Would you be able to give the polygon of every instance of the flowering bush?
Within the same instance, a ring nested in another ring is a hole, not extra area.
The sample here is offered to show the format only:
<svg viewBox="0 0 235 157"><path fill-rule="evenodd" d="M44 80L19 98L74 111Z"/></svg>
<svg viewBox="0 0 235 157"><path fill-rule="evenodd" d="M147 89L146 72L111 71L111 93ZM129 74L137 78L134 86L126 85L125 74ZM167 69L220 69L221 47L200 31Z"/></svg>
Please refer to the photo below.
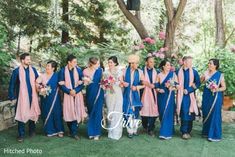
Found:
<svg viewBox="0 0 235 157"><path fill-rule="evenodd" d="M157 39L151 38L153 37L148 37L142 40L139 44L134 46L134 50L139 51L140 51L141 59L142 59L140 65L141 67L144 66L145 62L145 58L149 57L150 56L154 57L155 61L155 65L158 66L162 60L163 60L166 58L166 54L165 53L169 50L168 47L164 47L165 33L166 32L160 32L158 35ZM170 58L172 65L172 71L175 71L179 64L178 60L178 56L176 54L172 54L171 58Z"/></svg>
<svg viewBox="0 0 235 157"><path fill-rule="evenodd" d="M165 34L164 32L160 32L157 40L151 37L148 37L142 40L139 44L134 46L134 50L139 51L140 51L141 55L141 65L144 65L145 60L144 59L149 56L153 56L155 58L156 64L157 66L165 57L165 52L168 51L168 48L163 46L164 44Z"/></svg>

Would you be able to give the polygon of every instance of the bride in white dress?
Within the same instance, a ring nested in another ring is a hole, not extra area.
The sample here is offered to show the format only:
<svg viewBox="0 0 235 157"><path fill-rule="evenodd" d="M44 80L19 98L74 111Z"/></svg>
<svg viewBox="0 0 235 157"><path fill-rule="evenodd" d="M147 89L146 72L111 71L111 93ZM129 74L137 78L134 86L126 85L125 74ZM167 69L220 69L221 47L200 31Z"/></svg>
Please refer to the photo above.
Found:
<svg viewBox="0 0 235 157"><path fill-rule="evenodd" d="M114 78L115 82L113 85L113 87L112 91L106 91L105 98L106 103L108 112L107 116L108 122L108 136L109 138L117 140L121 138L122 134L122 130L123 130L122 126L123 110L123 99L122 88L120 87L120 83L122 80L122 70L118 68L118 61L116 56L113 56L108 59L108 63L109 69L105 70L104 75L105 78L112 77Z"/></svg>

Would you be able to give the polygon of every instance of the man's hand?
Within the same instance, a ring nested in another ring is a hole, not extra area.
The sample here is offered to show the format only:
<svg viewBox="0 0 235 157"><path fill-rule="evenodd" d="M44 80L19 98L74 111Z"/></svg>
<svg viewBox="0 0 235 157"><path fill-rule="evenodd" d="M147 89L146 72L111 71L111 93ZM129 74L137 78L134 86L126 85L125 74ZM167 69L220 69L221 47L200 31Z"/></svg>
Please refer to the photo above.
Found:
<svg viewBox="0 0 235 157"><path fill-rule="evenodd" d="M188 92L185 88L184 90L184 94L187 95L188 93Z"/></svg>
<svg viewBox="0 0 235 157"><path fill-rule="evenodd" d="M83 81L79 80L78 82L78 86L79 85L83 84Z"/></svg>
<svg viewBox="0 0 235 157"><path fill-rule="evenodd" d="M75 96L76 95L76 91L74 90L70 90L70 94L71 96Z"/></svg>

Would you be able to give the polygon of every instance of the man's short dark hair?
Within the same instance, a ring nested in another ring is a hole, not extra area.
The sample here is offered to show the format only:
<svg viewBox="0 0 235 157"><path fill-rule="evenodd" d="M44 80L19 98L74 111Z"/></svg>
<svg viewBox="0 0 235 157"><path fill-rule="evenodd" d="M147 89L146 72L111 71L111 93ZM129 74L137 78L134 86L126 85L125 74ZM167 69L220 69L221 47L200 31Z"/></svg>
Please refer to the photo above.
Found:
<svg viewBox="0 0 235 157"><path fill-rule="evenodd" d="M67 56L67 63L73 61L71 60L76 59L76 56L72 54L71 54Z"/></svg>
<svg viewBox="0 0 235 157"><path fill-rule="evenodd" d="M29 53L24 53L20 55L20 60L24 60L27 56L31 56L30 55Z"/></svg>
<svg viewBox="0 0 235 157"><path fill-rule="evenodd" d="M191 56L185 56L181 59L184 61L188 60L189 59L193 59L193 57Z"/></svg>

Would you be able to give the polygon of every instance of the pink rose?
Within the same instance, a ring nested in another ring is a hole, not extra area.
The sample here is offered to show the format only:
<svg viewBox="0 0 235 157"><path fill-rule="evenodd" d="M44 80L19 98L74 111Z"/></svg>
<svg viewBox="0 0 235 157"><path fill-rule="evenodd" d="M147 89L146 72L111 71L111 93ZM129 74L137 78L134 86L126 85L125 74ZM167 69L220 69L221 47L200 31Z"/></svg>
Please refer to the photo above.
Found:
<svg viewBox="0 0 235 157"><path fill-rule="evenodd" d="M165 32L160 32L159 35L159 39L161 40L165 40L165 35L166 37Z"/></svg>

